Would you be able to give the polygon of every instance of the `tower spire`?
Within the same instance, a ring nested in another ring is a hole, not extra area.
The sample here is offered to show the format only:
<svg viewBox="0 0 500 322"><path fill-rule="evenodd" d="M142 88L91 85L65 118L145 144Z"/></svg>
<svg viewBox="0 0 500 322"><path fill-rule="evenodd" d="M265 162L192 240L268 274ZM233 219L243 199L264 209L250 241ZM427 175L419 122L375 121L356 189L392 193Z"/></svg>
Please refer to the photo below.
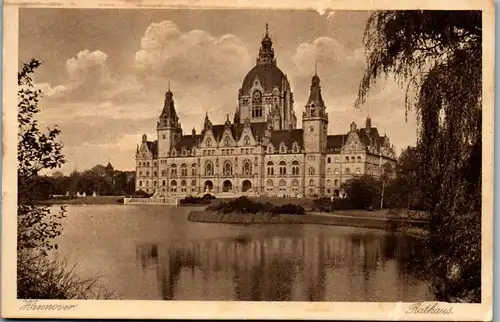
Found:
<svg viewBox="0 0 500 322"><path fill-rule="evenodd" d="M170 80L168 80L168 91L170 92L171 91L170 84Z"/></svg>
<svg viewBox="0 0 500 322"><path fill-rule="evenodd" d="M315 64L315 72L314 76L317 76L317 68L318 62L316 59Z"/></svg>
<svg viewBox="0 0 500 322"><path fill-rule="evenodd" d="M266 34L264 35L269 36L268 31L268 24L267 21L265 26L266 32Z"/></svg>

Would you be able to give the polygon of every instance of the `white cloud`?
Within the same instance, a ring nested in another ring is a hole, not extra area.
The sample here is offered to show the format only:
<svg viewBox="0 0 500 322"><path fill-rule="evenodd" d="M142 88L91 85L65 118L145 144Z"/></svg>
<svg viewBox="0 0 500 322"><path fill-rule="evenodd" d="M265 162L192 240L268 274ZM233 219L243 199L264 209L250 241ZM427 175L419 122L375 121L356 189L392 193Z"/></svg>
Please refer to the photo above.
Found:
<svg viewBox="0 0 500 322"><path fill-rule="evenodd" d="M109 81L109 73L107 69L106 61L108 56L104 53L99 50L93 51L92 52L86 49L87 50L80 51L75 57L68 59L66 63L67 69L70 79L74 82L81 82L86 80L90 76L98 76L100 81ZM94 72L94 74L90 73Z"/></svg>
<svg viewBox="0 0 500 322"><path fill-rule="evenodd" d="M201 30L194 30L182 33L172 21L163 21L159 23L153 23L148 27L142 40L140 49L135 56L135 66L140 74L145 74L149 76L159 76L180 83L193 85L198 83L211 84L215 87L238 81L251 65L251 57L245 44L237 37L233 35L225 35L218 37L213 36Z"/></svg>

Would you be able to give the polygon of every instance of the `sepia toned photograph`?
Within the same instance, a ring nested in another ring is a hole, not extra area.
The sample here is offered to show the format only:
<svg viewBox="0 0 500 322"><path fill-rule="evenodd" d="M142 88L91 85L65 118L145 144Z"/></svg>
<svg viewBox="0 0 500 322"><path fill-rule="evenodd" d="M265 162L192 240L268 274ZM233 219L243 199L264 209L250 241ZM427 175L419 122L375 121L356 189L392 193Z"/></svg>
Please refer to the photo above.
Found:
<svg viewBox="0 0 500 322"><path fill-rule="evenodd" d="M492 301L493 169L493 6L436 10L384 10L362 7L349 10L298 8L119 7L7 6L13 17L6 20L4 47L17 48L4 62L3 245L2 271L3 317L158 318L336 318L444 320L491 320Z"/></svg>

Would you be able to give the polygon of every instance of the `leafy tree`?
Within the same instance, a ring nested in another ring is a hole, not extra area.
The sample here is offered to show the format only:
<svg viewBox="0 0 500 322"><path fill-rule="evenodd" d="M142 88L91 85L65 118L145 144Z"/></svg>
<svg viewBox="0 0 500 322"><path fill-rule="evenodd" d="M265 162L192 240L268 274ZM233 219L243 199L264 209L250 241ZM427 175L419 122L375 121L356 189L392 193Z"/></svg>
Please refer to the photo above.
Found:
<svg viewBox="0 0 500 322"><path fill-rule="evenodd" d="M380 201L381 189L381 183L371 176L365 174L364 176L353 178L347 181L343 184L343 188L347 196L350 205L355 209L365 209L373 207L374 203L375 205Z"/></svg>
<svg viewBox="0 0 500 322"><path fill-rule="evenodd" d="M55 213L51 212L49 207L37 204L36 196L32 188L39 179L38 173L43 169L53 169L59 167L65 162L62 152L62 145L56 140L60 132L57 128L48 129L48 133L41 133L35 115L40 112L38 104L43 92L34 88L30 75L40 66L40 62L33 59L29 63L25 63L18 74L18 205L18 241L17 246L19 250L36 248L43 253L55 246L50 241L61 233L60 219L65 215L64 208L59 212Z"/></svg>
<svg viewBox="0 0 500 322"><path fill-rule="evenodd" d="M364 40L367 53L367 68L361 82L356 106L361 105L365 100L373 83L381 77L393 76L401 85L406 87L406 112L414 108L419 120L419 131L417 157L418 162L417 173L428 208L431 224L430 236L427 243L429 254L425 265L434 277L434 291L438 300L481 302L481 197L482 71L482 17L480 11L382 11L373 13L367 23Z"/></svg>

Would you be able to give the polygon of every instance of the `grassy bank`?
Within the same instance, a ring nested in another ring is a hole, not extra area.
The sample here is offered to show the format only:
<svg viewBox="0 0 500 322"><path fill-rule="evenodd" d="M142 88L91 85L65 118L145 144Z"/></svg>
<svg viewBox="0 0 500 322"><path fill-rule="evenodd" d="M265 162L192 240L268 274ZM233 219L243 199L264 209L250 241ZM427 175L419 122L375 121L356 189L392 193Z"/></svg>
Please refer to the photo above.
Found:
<svg viewBox="0 0 500 322"><path fill-rule="evenodd" d="M51 205L53 204L60 205L85 204L123 204L123 200L124 196L98 196L94 197L90 196L89 197L75 198L70 199L58 198L51 199L39 202L42 204L46 204Z"/></svg>
<svg viewBox="0 0 500 322"><path fill-rule="evenodd" d="M200 211L196 210L189 213L187 220L192 222L215 223L238 224L312 224L369 228L380 229L395 231L419 231L423 232L426 228L427 222L404 219L393 218L371 217L350 215L327 214L329 215L317 214L295 215L273 215L266 213L249 214L235 213L221 213L209 211Z"/></svg>

